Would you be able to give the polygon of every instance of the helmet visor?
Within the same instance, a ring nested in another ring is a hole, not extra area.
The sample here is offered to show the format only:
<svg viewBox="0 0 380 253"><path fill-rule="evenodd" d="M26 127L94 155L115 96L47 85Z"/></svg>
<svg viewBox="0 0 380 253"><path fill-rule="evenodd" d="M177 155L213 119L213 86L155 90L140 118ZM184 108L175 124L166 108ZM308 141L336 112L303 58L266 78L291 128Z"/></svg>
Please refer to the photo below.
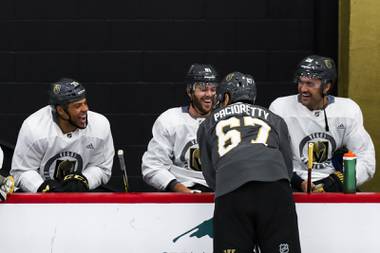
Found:
<svg viewBox="0 0 380 253"><path fill-rule="evenodd" d="M198 88L202 90L204 90L208 88L215 89L216 89L217 85L217 83L215 82L194 82L192 86L192 87L194 91L197 87Z"/></svg>

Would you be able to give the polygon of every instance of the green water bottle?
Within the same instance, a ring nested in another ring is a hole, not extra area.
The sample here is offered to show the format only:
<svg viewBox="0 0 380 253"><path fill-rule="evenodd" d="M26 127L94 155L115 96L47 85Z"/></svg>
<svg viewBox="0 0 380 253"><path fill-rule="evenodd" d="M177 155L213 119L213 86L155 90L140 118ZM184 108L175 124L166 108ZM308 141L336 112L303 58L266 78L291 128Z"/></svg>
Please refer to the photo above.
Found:
<svg viewBox="0 0 380 253"><path fill-rule="evenodd" d="M355 193L356 191L356 162L357 158L355 154L353 152L349 151L348 152L344 154L343 158L344 174L344 193Z"/></svg>

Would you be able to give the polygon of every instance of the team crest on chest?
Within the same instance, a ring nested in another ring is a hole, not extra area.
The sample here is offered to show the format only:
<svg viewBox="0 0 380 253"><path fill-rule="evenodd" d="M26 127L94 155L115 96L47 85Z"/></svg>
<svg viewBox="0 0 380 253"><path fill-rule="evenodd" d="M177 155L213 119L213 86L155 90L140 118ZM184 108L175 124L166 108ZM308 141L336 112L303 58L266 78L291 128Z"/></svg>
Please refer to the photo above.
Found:
<svg viewBox="0 0 380 253"><path fill-rule="evenodd" d="M299 154L302 162L306 165L308 161L307 147L310 142L314 143L313 158L313 169L323 169L331 163L331 159L329 159L329 153L336 149L336 143L334 138L326 133L322 132L318 132L309 135L302 139L299 145Z"/></svg>
<svg viewBox="0 0 380 253"><path fill-rule="evenodd" d="M47 179L54 179L59 181L63 179L64 176L72 173L76 171L82 171L83 167L83 160L80 154L73 152L69 151L65 151L57 154L50 158L46 163L44 167L44 177Z"/></svg>
<svg viewBox="0 0 380 253"><path fill-rule="evenodd" d="M185 163L185 168L196 171L201 171L202 169L201 168L200 153L198 144L196 140L190 140L184 147L181 153L180 160Z"/></svg>

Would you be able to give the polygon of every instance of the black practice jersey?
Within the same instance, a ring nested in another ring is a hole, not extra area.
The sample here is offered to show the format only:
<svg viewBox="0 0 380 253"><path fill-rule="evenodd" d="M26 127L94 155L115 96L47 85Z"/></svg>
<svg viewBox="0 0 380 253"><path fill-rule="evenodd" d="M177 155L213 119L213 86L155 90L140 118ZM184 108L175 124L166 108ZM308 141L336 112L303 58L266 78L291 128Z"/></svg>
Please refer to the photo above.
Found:
<svg viewBox="0 0 380 253"><path fill-rule="evenodd" d="M209 186L215 190L216 197L223 195L234 190L245 183L251 181L259 181L270 182L282 179L290 180L292 173L292 156L288 131L286 123L282 118L271 112L267 109L259 106L238 102L216 110L200 125L197 136L200 149L203 174Z"/></svg>

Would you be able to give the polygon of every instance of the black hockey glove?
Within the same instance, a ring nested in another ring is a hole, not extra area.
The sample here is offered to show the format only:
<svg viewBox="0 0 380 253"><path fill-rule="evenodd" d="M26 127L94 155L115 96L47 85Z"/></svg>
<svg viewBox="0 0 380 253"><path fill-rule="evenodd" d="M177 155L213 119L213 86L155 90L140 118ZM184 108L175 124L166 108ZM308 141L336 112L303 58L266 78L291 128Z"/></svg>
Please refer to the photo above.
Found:
<svg viewBox="0 0 380 253"><path fill-rule="evenodd" d="M321 185L323 189L323 191L328 192L343 192L343 184L344 176L341 171L336 171L325 178L312 183L316 184L314 185Z"/></svg>
<svg viewBox="0 0 380 253"><path fill-rule="evenodd" d="M299 176L295 173L297 172L293 172L293 174L291 180L291 184L293 191L298 192L302 192L301 184L303 181L303 179Z"/></svg>
<svg viewBox="0 0 380 253"><path fill-rule="evenodd" d="M38 189L37 192L47 193L48 192L62 192L62 188L60 183L55 180L51 179L48 179L43 182Z"/></svg>
<svg viewBox="0 0 380 253"><path fill-rule="evenodd" d="M85 176L80 173L73 173L75 174L70 174L64 177L63 181L62 182L62 188L63 192L85 192L89 191L89 186L88 181Z"/></svg>
<svg viewBox="0 0 380 253"><path fill-rule="evenodd" d="M332 163L336 171L337 171L343 172L343 155L348 152L348 149L345 147L344 147L337 149L333 154L332 159Z"/></svg>

